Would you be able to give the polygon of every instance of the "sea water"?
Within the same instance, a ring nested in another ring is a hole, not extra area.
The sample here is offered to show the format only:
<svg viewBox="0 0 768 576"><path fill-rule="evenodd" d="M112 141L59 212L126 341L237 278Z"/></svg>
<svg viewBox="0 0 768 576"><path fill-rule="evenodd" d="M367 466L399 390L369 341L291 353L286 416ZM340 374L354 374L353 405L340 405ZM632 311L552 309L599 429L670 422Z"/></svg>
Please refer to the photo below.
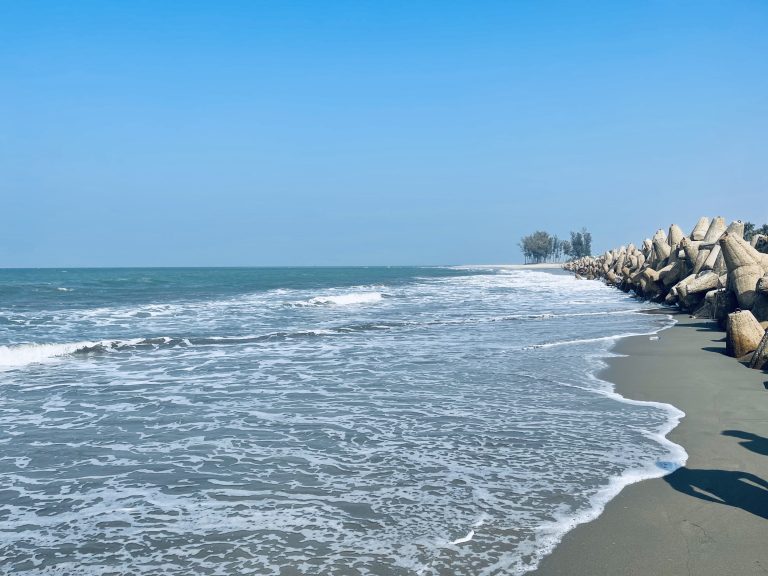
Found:
<svg viewBox="0 0 768 576"><path fill-rule="evenodd" d="M649 306L607 286L557 273L486 268L404 268L142 269L0 270L0 572L35 575L466 574L520 574L532 569L572 526L596 517L605 503L629 482L662 474L685 461L684 451L664 438L682 414L668 405L626 401L596 376L616 339L631 334L652 334L671 324L667 317L642 313Z"/></svg>

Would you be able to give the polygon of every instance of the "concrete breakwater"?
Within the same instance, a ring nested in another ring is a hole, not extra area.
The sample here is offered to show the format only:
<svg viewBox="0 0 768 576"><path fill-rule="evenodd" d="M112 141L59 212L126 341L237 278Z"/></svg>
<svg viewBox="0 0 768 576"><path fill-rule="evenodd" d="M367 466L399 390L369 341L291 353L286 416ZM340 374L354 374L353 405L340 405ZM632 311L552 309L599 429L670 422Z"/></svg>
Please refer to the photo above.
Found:
<svg viewBox="0 0 768 576"><path fill-rule="evenodd" d="M623 290L653 301L676 307L695 316L714 319L726 333L726 349L729 354L749 363L751 368L768 369L768 247L768 236L757 234L746 240L744 236L744 222L737 220L727 225L722 217L702 217L687 236L677 224L670 225L668 232L660 229L639 247L633 244L612 249L597 257L585 257L565 264L564 268L585 279L600 279Z"/></svg>

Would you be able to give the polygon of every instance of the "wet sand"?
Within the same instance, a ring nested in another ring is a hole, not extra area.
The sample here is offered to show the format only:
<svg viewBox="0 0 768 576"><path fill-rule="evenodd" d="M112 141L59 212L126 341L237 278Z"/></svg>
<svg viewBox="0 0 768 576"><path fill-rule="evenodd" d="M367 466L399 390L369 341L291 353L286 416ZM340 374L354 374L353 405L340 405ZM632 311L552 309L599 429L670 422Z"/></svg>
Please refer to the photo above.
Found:
<svg viewBox="0 0 768 576"><path fill-rule="evenodd" d="M685 576L768 575L768 372L752 370L725 355L724 333L717 330L714 322L677 315L678 325L660 333L657 341L645 336L620 341L614 351L628 356L612 359L601 377L615 383L617 391L628 398L668 402L687 413L679 425L668 437L685 448L689 455L687 465L664 478L648 480L626 487L595 521L575 528L533 574L540 576Z"/></svg>

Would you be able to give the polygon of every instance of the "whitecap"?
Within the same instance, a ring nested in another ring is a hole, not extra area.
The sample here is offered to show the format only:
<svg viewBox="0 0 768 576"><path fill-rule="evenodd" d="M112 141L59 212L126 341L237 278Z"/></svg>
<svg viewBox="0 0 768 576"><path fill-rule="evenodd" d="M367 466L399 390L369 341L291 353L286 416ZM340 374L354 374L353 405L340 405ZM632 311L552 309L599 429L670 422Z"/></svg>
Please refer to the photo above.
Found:
<svg viewBox="0 0 768 576"><path fill-rule="evenodd" d="M469 542L472 540L475 534L475 530L470 530L467 535L461 538L459 538L455 540L450 543L452 545L457 545Z"/></svg>
<svg viewBox="0 0 768 576"><path fill-rule="evenodd" d="M381 292L354 292L345 294L318 296L302 301L291 303L295 306L324 306L328 305L339 306L359 305L364 304L370 304L378 302L382 300L383 296Z"/></svg>
<svg viewBox="0 0 768 576"><path fill-rule="evenodd" d="M97 342L82 341L82 342L55 344L45 344L35 343L0 346L0 369L10 369L22 367L30 364L39 363L50 362L62 357L72 354L84 348L97 345Z"/></svg>

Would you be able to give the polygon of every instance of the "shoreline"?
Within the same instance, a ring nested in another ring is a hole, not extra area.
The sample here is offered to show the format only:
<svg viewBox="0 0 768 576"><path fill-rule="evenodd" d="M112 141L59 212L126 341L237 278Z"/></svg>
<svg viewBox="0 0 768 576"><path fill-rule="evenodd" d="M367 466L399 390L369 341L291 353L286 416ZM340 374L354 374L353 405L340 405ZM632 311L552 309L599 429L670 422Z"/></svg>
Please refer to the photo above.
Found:
<svg viewBox="0 0 768 576"><path fill-rule="evenodd" d="M596 377L614 384L614 391L628 400L668 404L687 414L665 437L688 452L688 463L671 474L625 485L596 518L569 531L531 574L540 576L659 575L689 574L718 576L724 574L767 574L768 566L768 450L768 375L735 362L721 352L723 334L714 322L675 314L676 325L658 332L654 341L647 335L621 338L610 351L614 354Z"/></svg>
<svg viewBox="0 0 768 576"><path fill-rule="evenodd" d="M564 270L564 262L557 262L553 263L523 264L470 264L455 266L455 268L462 269L493 269L516 270Z"/></svg>

